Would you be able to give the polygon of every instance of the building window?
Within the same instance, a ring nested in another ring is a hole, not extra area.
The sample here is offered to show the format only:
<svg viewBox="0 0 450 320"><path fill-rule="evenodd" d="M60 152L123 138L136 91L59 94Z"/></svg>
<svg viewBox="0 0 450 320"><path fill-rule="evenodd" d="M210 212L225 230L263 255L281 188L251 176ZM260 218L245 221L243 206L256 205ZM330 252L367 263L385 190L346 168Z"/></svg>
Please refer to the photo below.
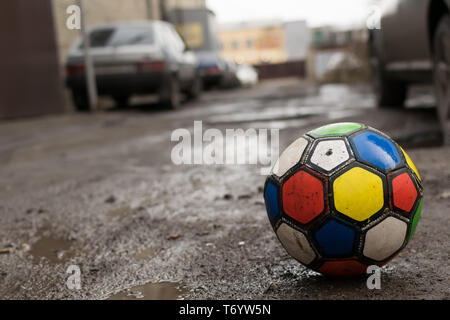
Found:
<svg viewBox="0 0 450 320"><path fill-rule="evenodd" d="M236 41L232 41L231 45L232 49L236 49L235 50L239 48L239 43Z"/></svg>
<svg viewBox="0 0 450 320"><path fill-rule="evenodd" d="M253 40L247 40L246 42L247 48L253 48L254 45Z"/></svg>
<svg viewBox="0 0 450 320"><path fill-rule="evenodd" d="M317 44L321 44L323 41L323 34L321 30L316 30L314 33L314 43Z"/></svg>

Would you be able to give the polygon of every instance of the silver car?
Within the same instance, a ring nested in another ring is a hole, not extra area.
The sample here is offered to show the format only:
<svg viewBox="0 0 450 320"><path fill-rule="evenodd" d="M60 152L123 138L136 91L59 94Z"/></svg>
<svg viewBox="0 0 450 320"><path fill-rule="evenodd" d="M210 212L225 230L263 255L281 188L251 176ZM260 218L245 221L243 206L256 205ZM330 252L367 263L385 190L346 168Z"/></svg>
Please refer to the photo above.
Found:
<svg viewBox="0 0 450 320"><path fill-rule="evenodd" d="M444 130L444 138L448 135L447 120L450 114L450 27L450 0L388 0L383 3L381 12L380 29L374 29L370 31L369 42L372 56L371 60L373 67L375 79L375 88L377 95L377 102L380 107L391 107L402 106L406 97L408 85L421 82L434 82L439 119Z"/></svg>
<svg viewBox="0 0 450 320"><path fill-rule="evenodd" d="M186 49L185 44L171 24L159 21L137 23L119 23L105 25L91 29L88 33L91 53L95 68L96 80L99 95L109 95L120 105L125 105L131 96L137 94L158 94L162 103L175 110L180 104L180 93L184 93L190 98L195 98L199 95L201 88L201 79L197 60L194 54ZM86 88L83 49L83 39L79 39L71 49L67 57L66 74L66 84L71 89L75 106L79 110L89 110Z"/></svg>

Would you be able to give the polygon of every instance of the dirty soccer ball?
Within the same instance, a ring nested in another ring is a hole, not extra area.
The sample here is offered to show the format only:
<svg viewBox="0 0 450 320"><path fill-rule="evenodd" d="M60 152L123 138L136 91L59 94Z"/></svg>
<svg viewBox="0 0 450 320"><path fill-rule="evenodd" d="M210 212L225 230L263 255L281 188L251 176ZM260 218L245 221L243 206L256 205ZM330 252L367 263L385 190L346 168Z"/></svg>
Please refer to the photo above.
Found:
<svg viewBox="0 0 450 320"><path fill-rule="evenodd" d="M369 265L384 265L404 248L413 235L420 216L422 205L422 190L421 179L415 166L404 150L386 135L374 129L358 123L335 123L312 130L295 141L285 149L274 166L272 173L266 180L264 191L265 204L270 222L279 240L288 253L297 260L308 267L329 276L349 276L365 274Z"/></svg>

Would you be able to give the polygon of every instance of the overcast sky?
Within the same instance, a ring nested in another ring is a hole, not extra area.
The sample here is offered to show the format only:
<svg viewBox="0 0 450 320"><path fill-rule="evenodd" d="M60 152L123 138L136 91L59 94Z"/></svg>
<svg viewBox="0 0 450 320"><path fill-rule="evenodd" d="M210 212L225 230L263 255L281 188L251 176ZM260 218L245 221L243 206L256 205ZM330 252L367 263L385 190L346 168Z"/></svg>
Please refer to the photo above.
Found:
<svg viewBox="0 0 450 320"><path fill-rule="evenodd" d="M207 6L215 12L219 23L238 22L258 20L277 19L286 21L293 20L306 19L309 26L332 25L345 27L364 23L369 13L369 5L377 2L377 0L207 0Z"/></svg>

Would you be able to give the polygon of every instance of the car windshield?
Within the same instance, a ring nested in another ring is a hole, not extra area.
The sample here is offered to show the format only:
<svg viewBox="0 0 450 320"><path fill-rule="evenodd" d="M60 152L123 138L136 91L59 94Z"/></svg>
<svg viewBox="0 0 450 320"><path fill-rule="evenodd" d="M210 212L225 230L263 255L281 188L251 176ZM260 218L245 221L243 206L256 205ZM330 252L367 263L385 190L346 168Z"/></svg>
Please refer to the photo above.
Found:
<svg viewBox="0 0 450 320"><path fill-rule="evenodd" d="M89 35L89 40L91 48L92 47L101 47L106 46L114 32L114 28L109 28L107 29L101 29L92 31ZM84 44L84 40L80 45L81 48Z"/></svg>
<svg viewBox="0 0 450 320"><path fill-rule="evenodd" d="M120 27L116 28L109 28L99 29L95 30L90 33L90 46L93 47L120 46L128 45L149 44L153 44L153 33L151 28L145 27ZM83 46L83 42L80 44L80 48Z"/></svg>

